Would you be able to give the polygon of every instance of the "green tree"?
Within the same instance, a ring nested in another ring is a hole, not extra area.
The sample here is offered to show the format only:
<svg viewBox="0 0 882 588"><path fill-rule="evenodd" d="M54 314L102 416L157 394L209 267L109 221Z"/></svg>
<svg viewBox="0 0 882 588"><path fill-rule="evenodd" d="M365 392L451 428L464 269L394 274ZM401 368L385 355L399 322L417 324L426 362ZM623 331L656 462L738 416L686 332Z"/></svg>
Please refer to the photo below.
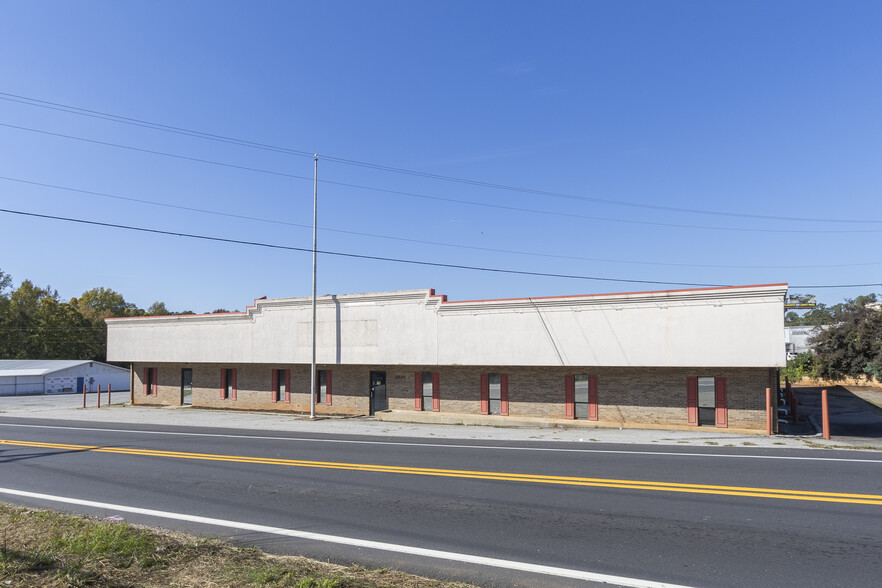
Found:
<svg viewBox="0 0 882 588"><path fill-rule="evenodd" d="M164 302L156 301L149 306L146 312L147 315L154 316L163 316L175 314L168 310Z"/></svg>
<svg viewBox="0 0 882 588"><path fill-rule="evenodd" d="M82 315L93 322L113 317L138 316L144 315L144 311L138 308L135 304L126 302L123 296L113 290L102 287L98 287L85 292L78 298L71 299L70 303L79 310Z"/></svg>
<svg viewBox="0 0 882 588"><path fill-rule="evenodd" d="M865 376L882 380L882 310L876 304L876 295L858 297L839 305L834 317L836 322L811 339L817 355L817 372L820 377L836 380L846 377L858 377Z"/></svg>

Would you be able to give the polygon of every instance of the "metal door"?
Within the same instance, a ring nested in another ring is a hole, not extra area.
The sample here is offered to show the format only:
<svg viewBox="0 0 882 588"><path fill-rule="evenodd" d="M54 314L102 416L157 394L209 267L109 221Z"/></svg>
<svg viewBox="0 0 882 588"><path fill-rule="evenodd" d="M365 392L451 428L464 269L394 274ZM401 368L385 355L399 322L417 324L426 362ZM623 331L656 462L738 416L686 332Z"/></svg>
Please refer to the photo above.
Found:
<svg viewBox="0 0 882 588"><path fill-rule="evenodd" d="M181 395L181 405L192 405L192 369L188 368L182 368Z"/></svg>
<svg viewBox="0 0 882 588"><path fill-rule="evenodd" d="M386 410L388 406L386 391L386 373L382 371L370 371L370 414L372 415L379 411Z"/></svg>

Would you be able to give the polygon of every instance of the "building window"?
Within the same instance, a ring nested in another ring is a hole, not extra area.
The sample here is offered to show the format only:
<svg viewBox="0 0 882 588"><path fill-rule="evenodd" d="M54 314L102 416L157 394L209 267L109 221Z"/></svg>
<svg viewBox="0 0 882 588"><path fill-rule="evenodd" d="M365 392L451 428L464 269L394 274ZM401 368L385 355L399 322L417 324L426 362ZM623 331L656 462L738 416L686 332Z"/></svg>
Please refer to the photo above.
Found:
<svg viewBox="0 0 882 588"><path fill-rule="evenodd" d="M148 368L144 368L143 380L143 387L144 395L148 395L157 396L157 368Z"/></svg>
<svg viewBox="0 0 882 588"><path fill-rule="evenodd" d="M220 398L224 399L237 400L237 370L228 368L220 370Z"/></svg>
<svg viewBox="0 0 882 588"><path fill-rule="evenodd" d="M728 427L727 402L727 378L704 376L702 377L692 377L687 379L687 424L695 426L709 426Z"/></svg>
<svg viewBox="0 0 882 588"><path fill-rule="evenodd" d="M316 379L316 403L330 405L332 404L332 374L331 370L317 370Z"/></svg>
<svg viewBox="0 0 882 588"><path fill-rule="evenodd" d="M505 416L509 415L508 387L508 375L503 373L490 373L481 375L481 414L496 414Z"/></svg>
<svg viewBox="0 0 882 588"><path fill-rule="evenodd" d="M414 389L415 393L415 410L430 411L440 411L439 376L438 372L416 372L414 381L415 385Z"/></svg>
<svg viewBox="0 0 882 588"><path fill-rule="evenodd" d="M272 372L272 402L279 402L283 400L285 402L290 402L290 370L284 369L274 369Z"/></svg>
<svg viewBox="0 0 882 588"><path fill-rule="evenodd" d="M598 420L597 380L597 376L585 374L574 374L565 376L565 418L576 419Z"/></svg>

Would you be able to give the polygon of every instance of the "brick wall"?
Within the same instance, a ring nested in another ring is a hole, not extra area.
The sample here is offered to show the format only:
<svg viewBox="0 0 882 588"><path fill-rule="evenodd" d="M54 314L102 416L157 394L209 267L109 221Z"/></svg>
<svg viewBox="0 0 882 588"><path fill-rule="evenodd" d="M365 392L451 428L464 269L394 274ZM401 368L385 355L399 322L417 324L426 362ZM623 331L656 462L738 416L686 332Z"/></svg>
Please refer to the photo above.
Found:
<svg viewBox="0 0 882 588"><path fill-rule="evenodd" d="M774 369L764 368L577 368L540 367L518 368L494 366L483 367L391 366L317 366L332 371L332 404L316 404L316 414L353 415L369 415L370 374L372 370L385 372L389 408L395 410L415 410L414 393L414 373L424 371L439 371L440 412L480 414L480 373L508 373L510 416L565 418L564 377L568 374L590 374L598 377L598 418L601 423L634 423L686 425L686 382L688 377L702 376L725 377L727 381L728 422L730 427L760 429L766 426L764 404L766 387L774 387ZM187 367L193 370L192 405L219 408L273 410L309 413L309 365L234 365L136 364L134 369L135 387L135 404L177 405L181 403L181 369ZM291 373L291 402L272 402L272 369L289 369ZM237 369L237 400L221 398L221 369ZM143 395L144 367L157 367L157 396Z"/></svg>

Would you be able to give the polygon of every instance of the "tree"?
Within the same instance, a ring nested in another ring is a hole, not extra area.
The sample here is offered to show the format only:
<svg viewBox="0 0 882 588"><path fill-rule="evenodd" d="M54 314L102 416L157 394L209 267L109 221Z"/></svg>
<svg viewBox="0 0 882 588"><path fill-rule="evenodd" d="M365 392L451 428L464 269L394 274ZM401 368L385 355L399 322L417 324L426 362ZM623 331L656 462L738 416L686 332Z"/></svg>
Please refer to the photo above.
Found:
<svg viewBox="0 0 882 588"><path fill-rule="evenodd" d="M811 339L818 357L817 373L821 377L835 380L847 377L867 377L882 380L882 310L875 304L877 296L870 294L841 304L834 314L835 323Z"/></svg>
<svg viewBox="0 0 882 588"><path fill-rule="evenodd" d="M174 314L168 310L164 303L160 301L156 301L149 306L146 312L147 315L154 316L162 316Z"/></svg>
<svg viewBox="0 0 882 588"><path fill-rule="evenodd" d="M877 302L876 294L860 295L855 299L829 306L819 303L812 309L802 315L790 310L785 315L785 326L821 326L830 325L839 322L844 314L850 311L851 308L858 306L863 306Z"/></svg>
<svg viewBox="0 0 882 588"><path fill-rule="evenodd" d="M138 308L135 304L126 302L123 296L113 290L102 287L98 287L85 292L78 298L71 299L70 303L80 311L85 317L93 322L113 317L138 316L143 315L144 311Z"/></svg>

